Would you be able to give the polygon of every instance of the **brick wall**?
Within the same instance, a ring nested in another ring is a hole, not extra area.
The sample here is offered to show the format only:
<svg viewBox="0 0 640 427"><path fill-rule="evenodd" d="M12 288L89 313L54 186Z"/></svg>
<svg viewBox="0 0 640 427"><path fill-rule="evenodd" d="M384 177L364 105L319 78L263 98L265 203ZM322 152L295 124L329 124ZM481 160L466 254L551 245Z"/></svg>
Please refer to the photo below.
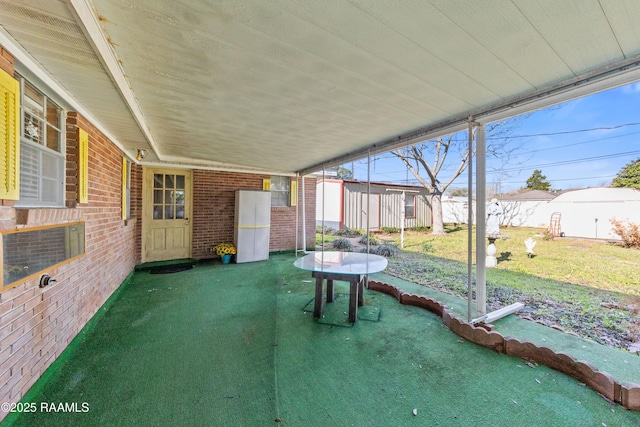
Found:
<svg viewBox="0 0 640 427"><path fill-rule="evenodd" d="M44 272L58 281L43 289L39 288L39 274L14 287L0 291L0 402L17 402L68 345L141 260L142 166L133 164L131 170L131 219L121 220L121 184L122 152L80 114L69 112L66 125L66 169L65 208L53 209L15 209L13 201L0 200L0 230L24 229L83 221L85 225L85 255ZM262 189L262 180L270 176L231 172L194 170L193 258L211 258L209 247L222 242L232 242L235 195L237 189ZM271 209L271 228L270 251L294 250L296 238L295 230L296 206ZM84 129L89 134L89 203L78 204L78 161L77 142L78 128ZM307 178L305 195L308 248L314 248L315 216L315 178ZM0 46L0 67L13 75L13 57ZM302 232L300 228L297 247L302 247ZM0 422L7 414L0 411ZM297 204L302 208L302 193ZM297 223L302 226L301 213ZM301 179L297 187L302 190Z"/></svg>
<svg viewBox="0 0 640 427"><path fill-rule="evenodd" d="M193 217L193 257L197 259L211 258L210 248L220 243L233 242L233 231L235 204L235 191L240 189L245 190L262 190L262 180L270 178L270 175L260 175L244 173L202 170L195 170L193 177L194 196ZM295 246L296 235L295 231L296 207L272 207L271 212L270 251L294 250ZM315 244L315 193L316 189L315 178L305 178L306 196L307 247L313 248ZM299 227L298 247L302 249L302 216L300 212L298 220ZM299 208L302 209L302 192L301 179L299 178Z"/></svg>
<svg viewBox="0 0 640 427"><path fill-rule="evenodd" d="M14 57L9 52L4 49L4 47L0 46L0 69L2 69L11 75L15 74L14 73Z"/></svg>
<svg viewBox="0 0 640 427"><path fill-rule="evenodd" d="M271 211L271 222L270 251L290 250L296 247L296 236L295 232L296 218L296 207L273 207ZM306 229L307 237L307 249L313 250L315 247L315 216L316 194L316 178L307 177L305 180L305 189L304 200L306 213L305 218L307 225ZM303 248L302 235L302 209L303 205L302 200L303 196L302 191L302 178L298 178L298 187L299 191L298 196L298 240L297 244L298 248Z"/></svg>
<svg viewBox="0 0 640 427"><path fill-rule="evenodd" d="M81 116L70 112L67 122L67 138L69 142L66 209L16 209L9 205L0 206L0 229L18 229L80 221L85 221L85 255L45 272L58 281L43 289L39 288L39 275L0 293L0 402L17 402L83 327L126 278L140 259L140 232L137 220L121 221L121 182L122 152ZM74 186L77 181L77 160L74 153L78 126L89 133L89 203L78 205ZM140 212L141 178L140 167L133 166L132 171L132 213L137 216ZM1 50L0 66L5 69L5 51ZM0 411L0 421L7 414Z"/></svg>

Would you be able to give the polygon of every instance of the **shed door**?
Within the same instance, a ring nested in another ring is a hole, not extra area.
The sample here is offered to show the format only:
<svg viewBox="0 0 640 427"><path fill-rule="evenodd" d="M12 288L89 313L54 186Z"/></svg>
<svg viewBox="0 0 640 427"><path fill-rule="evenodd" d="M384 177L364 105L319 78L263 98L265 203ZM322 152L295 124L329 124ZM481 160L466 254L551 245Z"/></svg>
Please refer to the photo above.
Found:
<svg viewBox="0 0 640 427"><path fill-rule="evenodd" d="M367 203L367 193L362 193L362 206L361 213L362 211L361 222L361 228L366 230L368 226L370 230L375 230L379 229L380 223L380 194L369 194L369 203ZM368 210L370 210L371 215L369 220ZM371 221L368 224L367 221Z"/></svg>

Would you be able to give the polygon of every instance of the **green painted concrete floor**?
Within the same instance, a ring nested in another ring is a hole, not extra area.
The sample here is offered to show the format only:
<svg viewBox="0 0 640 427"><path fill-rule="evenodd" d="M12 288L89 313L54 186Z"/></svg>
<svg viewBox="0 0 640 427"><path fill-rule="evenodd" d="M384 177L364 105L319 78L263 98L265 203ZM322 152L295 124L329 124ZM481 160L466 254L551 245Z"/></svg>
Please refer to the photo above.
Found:
<svg viewBox="0 0 640 427"><path fill-rule="evenodd" d="M31 413L9 414L1 426L441 426L640 426L640 413L610 403L574 379L543 366L530 367L521 359L499 354L463 340L443 326L440 318L422 309L402 305L387 295L365 289L365 306L359 312L360 320L354 324L346 322L348 284L336 281L337 302L327 305L324 319L315 320L310 312L315 288L309 273L293 268L293 254L272 255L268 261L237 265L199 264L192 270L166 275L136 271L24 398L22 403L33 404L39 409ZM495 323L499 333L540 342L591 363L622 381L640 382L640 358L510 316ZM466 301L381 274L371 277L441 301L460 314L466 313ZM41 411L43 401L45 406L75 403L79 411Z"/></svg>

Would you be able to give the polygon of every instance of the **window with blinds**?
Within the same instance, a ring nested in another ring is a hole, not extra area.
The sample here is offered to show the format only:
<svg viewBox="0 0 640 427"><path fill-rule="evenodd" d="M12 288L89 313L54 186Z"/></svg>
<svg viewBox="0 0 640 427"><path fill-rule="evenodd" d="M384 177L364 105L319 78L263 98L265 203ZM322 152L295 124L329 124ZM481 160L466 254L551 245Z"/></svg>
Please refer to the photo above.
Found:
<svg viewBox="0 0 640 427"><path fill-rule="evenodd" d="M63 128L64 114L63 110L24 78L18 75L21 89L20 116L20 199L16 202L16 206L44 206L59 207L64 205L64 149Z"/></svg>
<svg viewBox="0 0 640 427"><path fill-rule="evenodd" d="M289 206L290 202L290 185L291 181L290 177L278 176L272 176L270 181L271 201L271 207L278 207Z"/></svg>

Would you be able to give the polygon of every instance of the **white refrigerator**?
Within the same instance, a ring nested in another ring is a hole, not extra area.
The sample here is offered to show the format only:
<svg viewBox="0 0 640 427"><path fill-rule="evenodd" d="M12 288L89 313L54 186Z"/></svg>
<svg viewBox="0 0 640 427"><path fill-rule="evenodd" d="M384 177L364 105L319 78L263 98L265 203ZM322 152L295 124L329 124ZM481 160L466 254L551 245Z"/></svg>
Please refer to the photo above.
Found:
<svg viewBox="0 0 640 427"><path fill-rule="evenodd" d="M269 256L270 222L271 202L271 193L267 191L237 190L235 194L234 242L237 250L236 259L236 263L240 263L263 260L267 260Z"/></svg>

